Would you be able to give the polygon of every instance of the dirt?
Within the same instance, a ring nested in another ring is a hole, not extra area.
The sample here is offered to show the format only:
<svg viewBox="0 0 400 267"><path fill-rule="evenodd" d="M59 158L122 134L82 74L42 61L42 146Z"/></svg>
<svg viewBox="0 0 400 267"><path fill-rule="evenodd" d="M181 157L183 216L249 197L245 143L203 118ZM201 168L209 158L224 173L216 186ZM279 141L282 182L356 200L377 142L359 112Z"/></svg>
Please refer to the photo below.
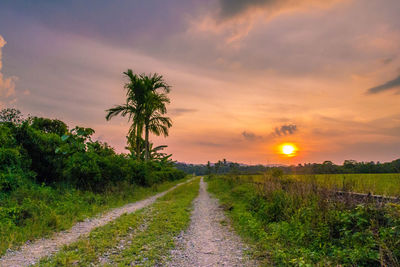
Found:
<svg viewBox="0 0 400 267"><path fill-rule="evenodd" d="M163 192L143 200L125 205L119 208L114 209L102 215L78 223L68 230L56 233L51 238L45 239L40 239L32 243L28 243L22 246L19 250L13 251L8 251L0 260L0 266L29 266L34 264L44 257L50 256L60 250L65 245L71 244L76 241L81 237L86 235L96 228L104 225L112 221L126 213L131 213L148 206L155 202L159 198L163 196L177 187L183 183L181 183Z"/></svg>
<svg viewBox="0 0 400 267"><path fill-rule="evenodd" d="M218 200L210 196L206 189L206 184L201 178L199 195L194 202L194 209L191 218L191 224L186 232L177 237L177 248L171 252L171 259L167 266L257 266L256 262L252 261L245 255L246 247L235 233L231 229L222 209L218 203Z"/></svg>

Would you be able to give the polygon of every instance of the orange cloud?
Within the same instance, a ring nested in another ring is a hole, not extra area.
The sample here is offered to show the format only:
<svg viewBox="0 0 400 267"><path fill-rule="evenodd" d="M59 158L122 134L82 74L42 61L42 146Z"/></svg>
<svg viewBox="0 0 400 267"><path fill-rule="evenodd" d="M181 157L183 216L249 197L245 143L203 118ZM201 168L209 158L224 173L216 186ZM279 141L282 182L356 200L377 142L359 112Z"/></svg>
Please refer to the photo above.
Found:
<svg viewBox="0 0 400 267"><path fill-rule="evenodd" d="M0 106L4 105L5 104L1 102L12 102L15 100L10 100L15 94L15 82L17 79L17 77L11 77L5 78L1 72L2 68L2 48L5 46L6 42L2 36L0 34Z"/></svg>

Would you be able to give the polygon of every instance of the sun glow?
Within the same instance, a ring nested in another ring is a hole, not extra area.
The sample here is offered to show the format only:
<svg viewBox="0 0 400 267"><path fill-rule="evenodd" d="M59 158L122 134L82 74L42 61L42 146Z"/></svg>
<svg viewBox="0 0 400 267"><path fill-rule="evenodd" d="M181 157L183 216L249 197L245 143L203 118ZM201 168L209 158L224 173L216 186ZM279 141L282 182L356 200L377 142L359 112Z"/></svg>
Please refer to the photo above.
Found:
<svg viewBox="0 0 400 267"><path fill-rule="evenodd" d="M295 156L297 151L297 147L293 144L287 143L283 144L280 147L281 154L285 155L283 156L291 157Z"/></svg>

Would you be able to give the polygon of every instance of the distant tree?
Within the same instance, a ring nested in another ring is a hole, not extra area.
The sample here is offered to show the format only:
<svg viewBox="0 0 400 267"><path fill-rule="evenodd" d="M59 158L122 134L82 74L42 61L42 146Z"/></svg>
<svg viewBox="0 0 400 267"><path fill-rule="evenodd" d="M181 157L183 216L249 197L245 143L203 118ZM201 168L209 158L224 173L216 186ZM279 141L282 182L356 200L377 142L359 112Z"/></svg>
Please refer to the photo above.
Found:
<svg viewBox="0 0 400 267"><path fill-rule="evenodd" d="M41 130L47 133L54 133L60 136L64 135L68 132L68 128L66 124L63 122L59 120L54 120L46 118L33 117L32 119L31 117L32 122L32 126L33 128Z"/></svg>
<svg viewBox="0 0 400 267"><path fill-rule="evenodd" d="M219 170L222 164L223 163L219 160L218 162L214 164L215 170L218 175L219 171Z"/></svg>
<svg viewBox="0 0 400 267"><path fill-rule="evenodd" d="M212 169L211 166L210 161L208 161L206 166L207 168L207 174L211 174Z"/></svg>
<svg viewBox="0 0 400 267"><path fill-rule="evenodd" d="M353 173L355 172L355 168L357 164L357 161L353 160L345 160L343 164L343 169L344 167L345 172L349 173Z"/></svg>
<svg viewBox="0 0 400 267"><path fill-rule="evenodd" d="M5 108L7 109L2 109L0 112L0 122L8 122L12 123L19 124L23 121L23 117L20 111L20 110L13 108Z"/></svg>

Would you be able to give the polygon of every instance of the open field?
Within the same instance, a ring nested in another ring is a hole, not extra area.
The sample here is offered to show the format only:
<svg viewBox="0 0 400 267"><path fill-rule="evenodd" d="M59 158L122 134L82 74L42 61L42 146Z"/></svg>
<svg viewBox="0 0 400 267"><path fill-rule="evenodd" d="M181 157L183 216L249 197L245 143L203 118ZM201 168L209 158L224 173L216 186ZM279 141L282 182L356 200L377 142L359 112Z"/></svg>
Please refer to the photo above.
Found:
<svg viewBox="0 0 400 267"><path fill-rule="evenodd" d="M396 204L376 205L376 203L361 203L350 201L343 202L336 198L326 190L315 190L315 184L265 177L265 186L261 187L256 184L247 182L242 178L223 176L212 176L207 179L209 186L209 191L219 198L228 215L232 220L235 230L248 242L253 245L252 255L266 266L313 266L398 266L400 262L400 205Z"/></svg>
<svg viewBox="0 0 400 267"><path fill-rule="evenodd" d="M389 174L383 173L377 174L328 174L306 175L283 175L281 179L292 179L298 181L304 181L318 184L327 188L335 190L351 191L363 193L369 193L379 195L392 196L396 197L400 196L400 174L398 173ZM265 175L242 175L239 176L245 180L259 182L263 182L265 179Z"/></svg>

